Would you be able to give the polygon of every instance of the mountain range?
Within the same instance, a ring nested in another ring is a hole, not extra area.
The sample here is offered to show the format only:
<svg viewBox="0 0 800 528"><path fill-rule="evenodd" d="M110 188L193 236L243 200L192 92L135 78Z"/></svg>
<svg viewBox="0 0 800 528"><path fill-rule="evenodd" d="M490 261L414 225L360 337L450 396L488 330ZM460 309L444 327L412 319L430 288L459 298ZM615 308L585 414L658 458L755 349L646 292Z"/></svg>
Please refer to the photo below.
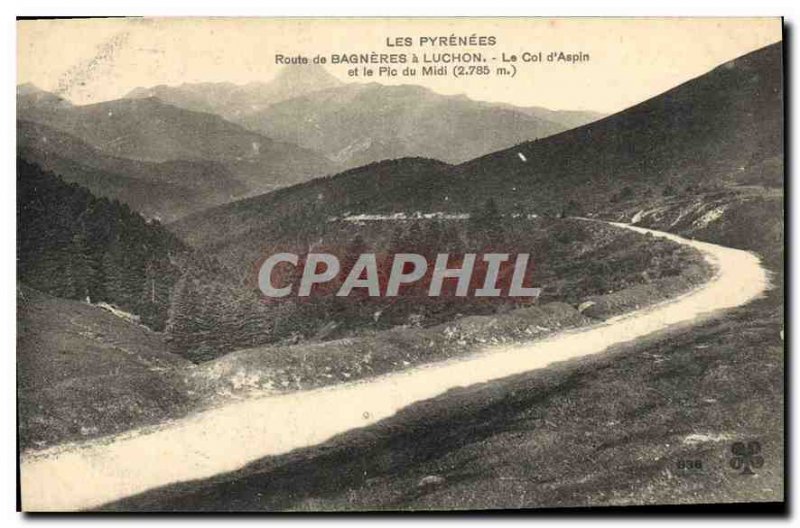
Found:
<svg viewBox="0 0 800 528"><path fill-rule="evenodd" d="M246 196L249 189L224 162L201 160L180 160L160 162L142 161L108 155L76 137L42 124L25 121L17 121L17 150L20 157L45 169L58 174L66 181L78 184L88 189L96 196L120 200L146 216L168 222L194 211L230 202L238 197Z"/></svg>
<svg viewBox="0 0 800 528"><path fill-rule="evenodd" d="M599 118L599 114L580 112L558 112L535 108L524 108L474 101L464 96L444 96L417 85L388 86L376 83L360 84L355 83L317 91L273 104L263 109L238 117L236 121L249 129L323 153L331 160L352 167L383 160L412 156L428 157L451 163L459 163L526 140L545 137Z"/></svg>
<svg viewBox="0 0 800 528"><path fill-rule="evenodd" d="M594 112L556 111L534 107L529 108L475 101L463 96L444 96L417 85L388 86L375 83L343 83L319 65L295 65L286 67L269 83L252 83L242 86L226 83L198 83L133 89L126 97L133 98L155 97L170 104L186 109L214 113L268 137L296 144L323 154L332 161L345 167L354 167L372 162L408 156L425 156L452 163L461 162L528 139L542 137L598 119L603 115Z"/></svg>
<svg viewBox="0 0 800 528"><path fill-rule="evenodd" d="M546 136L599 117L594 113L525 108L478 102L462 96L444 96L415 85L344 84L319 66L287 66L272 81L237 85L230 83L200 83L135 89L121 99L86 105L72 105L67 99L29 84L17 86L18 156L59 174L66 180L84 185L97 195L120 200L145 215L168 222L197 211L377 161L420 155L450 162L462 161L531 138Z"/></svg>
<svg viewBox="0 0 800 528"><path fill-rule="evenodd" d="M60 173L66 180L83 184L103 196L120 199L142 213L169 221L189 212L296 183L339 170L338 166L315 152L249 131L216 115L182 109L153 98L131 100L123 99L89 105L75 106L54 95L28 86L18 94L18 154L23 158Z"/></svg>
<svg viewBox="0 0 800 528"><path fill-rule="evenodd" d="M620 199L634 200L674 193L752 185L778 187L783 186L782 87L782 51L780 42L725 63L706 74L612 116L566 132L524 143L452 167L429 159L409 158L372 164L276 192L226 205L188 217L172 225L172 229L191 244L234 260L253 247L260 247L282 225L299 231L345 214L427 211L474 212L490 197L502 210L555 215L614 209Z"/></svg>
<svg viewBox="0 0 800 528"><path fill-rule="evenodd" d="M319 65L299 66L285 66L272 81L266 82L253 82L243 85L225 82L215 83L185 83L178 86L159 85L152 87L138 87L126 94L124 98L133 99L154 97L174 106L191 110L217 114L228 120L234 120L248 114L262 110L272 104L316 91L339 87L344 84Z"/></svg>
<svg viewBox="0 0 800 528"><path fill-rule="evenodd" d="M227 258L238 258L245 247L259 246L278 229L301 236L302 230L345 214L427 211L475 211L490 197L501 210L554 215L615 208L619 201L707 189L749 186L782 187L783 108L781 43L774 44L733 60L699 77L616 114L570 130L527 141L454 165L425 157L403 158L371 163L331 176L337 164L315 151L270 138L212 114L179 108L153 97L77 106L26 85L18 92L22 154L65 173L67 179L97 188L118 177L105 194L123 196L139 185L159 186L159 191L142 189L141 196L156 192L174 203L192 202L192 189L211 194L197 199L197 209L170 227L191 244ZM340 84L330 79L317 83L336 85L271 104L251 116L273 114L274 136L296 110L301 117L305 107L320 119L306 130L329 129L328 135L318 133L320 150L337 141L335 130L349 143L348 126L336 126L337 120L364 113L363 129L374 126L366 109L378 105L376 121L384 124L369 134L371 149L401 152L412 144L424 152L425 144L398 142L412 137L405 124L437 112L441 123L467 121L486 111L500 121L519 122L521 111L455 97L439 96L421 87ZM466 139L476 131L464 126L454 126ZM249 198L206 209L216 201L231 201L244 194ZM300 182L261 196L261 191ZM290 79L301 70L290 69L283 79ZM320 69L312 69L309 79L319 79ZM273 101L288 94L276 88ZM430 124L439 133L452 133L441 126ZM440 117L465 104L448 119ZM380 105L395 109L381 115ZM371 143L380 133L385 139Z"/></svg>

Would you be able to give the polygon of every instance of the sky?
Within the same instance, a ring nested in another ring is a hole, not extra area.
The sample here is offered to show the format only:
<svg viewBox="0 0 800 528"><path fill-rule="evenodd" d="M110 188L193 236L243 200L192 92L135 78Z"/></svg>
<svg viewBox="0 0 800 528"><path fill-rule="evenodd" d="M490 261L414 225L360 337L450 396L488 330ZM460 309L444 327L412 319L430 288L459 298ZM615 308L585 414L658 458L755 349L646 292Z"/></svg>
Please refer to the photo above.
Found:
<svg viewBox="0 0 800 528"><path fill-rule="evenodd" d="M135 87L198 82L230 82L238 84L270 81L282 66L275 63L275 54L307 56L358 53L409 53L422 54L482 52L493 74L453 77L452 68L445 77L373 77L368 80L389 84L420 84L442 94L464 94L472 99L562 110L591 110L610 113L632 106L743 54L781 40L780 18L699 18L635 19L572 18L344 19L157 18L18 21L17 84L30 82L43 89L57 93L80 105L120 98ZM559 52L588 54L590 60L578 63L513 63L518 70L514 78L495 74L497 67L505 66L503 56ZM494 36L494 46L420 46L419 37L452 37ZM326 64L327 71L345 82L367 82L363 77L348 77L349 64ZM398 38L411 37L412 47L387 46Z"/></svg>

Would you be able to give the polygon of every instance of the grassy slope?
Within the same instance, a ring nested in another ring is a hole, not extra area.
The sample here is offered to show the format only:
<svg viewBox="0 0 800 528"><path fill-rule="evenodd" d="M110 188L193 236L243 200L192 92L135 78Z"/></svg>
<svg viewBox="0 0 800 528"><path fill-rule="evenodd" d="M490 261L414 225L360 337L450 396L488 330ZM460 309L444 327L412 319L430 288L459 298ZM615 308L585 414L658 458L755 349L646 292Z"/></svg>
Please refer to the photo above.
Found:
<svg viewBox="0 0 800 528"><path fill-rule="evenodd" d="M720 502L748 500L780 500L783 492L782 351L779 322L760 313L775 301L770 298L736 311L724 319L631 349L625 347L606 355L486 385L456 390L440 398L416 404L377 426L349 433L316 447L257 462L236 473L161 489L111 505L111 509L235 511L250 510L288 510L463 509ZM731 441L756 439L762 442L765 464L754 476L742 476L727 466ZM679 469L682 460L700 460L702 470ZM690 443L694 434L708 435L709 440ZM438 482L426 485L422 478L436 475Z"/></svg>
<svg viewBox="0 0 800 528"><path fill-rule="evenodd" d="M49 445L111 434L184 414L189 409L190 397L180 372L191 365L188 361L166 352L160 335L120 318L106 310L80 302L55 298L21 284L18 293L18 327L17 360L19 427L21 449L45 447Z"/></svg>

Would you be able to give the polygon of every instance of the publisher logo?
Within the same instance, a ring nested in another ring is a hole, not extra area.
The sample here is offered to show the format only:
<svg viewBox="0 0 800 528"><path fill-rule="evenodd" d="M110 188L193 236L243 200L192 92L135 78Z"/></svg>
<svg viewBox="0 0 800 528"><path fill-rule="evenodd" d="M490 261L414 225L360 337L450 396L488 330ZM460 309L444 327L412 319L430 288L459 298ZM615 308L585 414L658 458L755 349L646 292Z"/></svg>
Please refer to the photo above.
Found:
<svg viewBox="0 0 800 528"><path fill-rule="evenodd" d="M731 468L740 472L741 475L755 475L754 469L760 469L764 464L764 459L761 454L762 450L761 445L758 441L752 441L748 442L736 442L732 444L731 449L732 456L729 463Z"/></svg>

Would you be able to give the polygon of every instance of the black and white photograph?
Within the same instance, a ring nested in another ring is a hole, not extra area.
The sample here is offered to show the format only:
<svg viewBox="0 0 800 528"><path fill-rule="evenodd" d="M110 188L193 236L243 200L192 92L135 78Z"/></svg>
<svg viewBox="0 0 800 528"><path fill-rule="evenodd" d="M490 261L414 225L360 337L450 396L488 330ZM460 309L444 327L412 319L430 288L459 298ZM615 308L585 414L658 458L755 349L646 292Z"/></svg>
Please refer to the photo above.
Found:
<svg viewBox="0 0 800 528"><path fill-rule="evenodd" d="M781 16L765 17L127 17L21 17L16 20L16 415L18 508L23 512L226 513L593 511L695 506L785 508L787 484L785 257L786 26Z"/></svg>

